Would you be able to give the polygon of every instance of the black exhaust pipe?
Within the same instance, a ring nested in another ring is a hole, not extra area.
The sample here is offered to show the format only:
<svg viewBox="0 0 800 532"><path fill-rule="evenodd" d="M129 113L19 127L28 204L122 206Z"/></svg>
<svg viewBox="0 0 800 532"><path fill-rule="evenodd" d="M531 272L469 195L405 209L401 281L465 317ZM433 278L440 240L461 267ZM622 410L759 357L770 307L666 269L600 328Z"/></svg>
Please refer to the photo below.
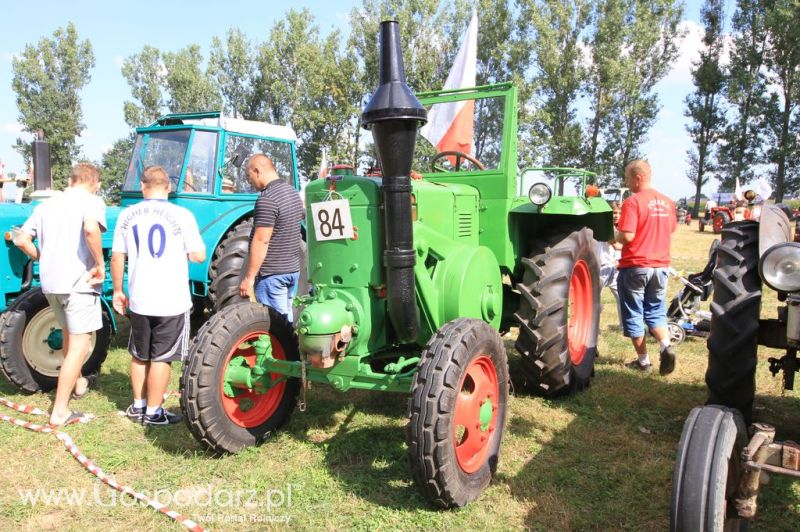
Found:
<svg viewBox="0 0 800 532"><path fill-rule="evenodd" d="M43 130L38 130L36 140L34 140L32 145L33 179L34 191L48 190L52 189L51 156L50 145L44 138Z"/></svg>
<svg viewBox="0 0 800 532"><path fill-rule="evenodd" d="M413 245L410 174L418 126L427 122L427 114L406 83L397 21L383 21L380 30L380 60L379 85L362 114L362 127L371 130L382 168L385 236L384 264L387 270L387 296L389 317L400 342L409 343L416 341L419 333L419 311L415 299L415 285L414 268L416 257Z"/></svg>

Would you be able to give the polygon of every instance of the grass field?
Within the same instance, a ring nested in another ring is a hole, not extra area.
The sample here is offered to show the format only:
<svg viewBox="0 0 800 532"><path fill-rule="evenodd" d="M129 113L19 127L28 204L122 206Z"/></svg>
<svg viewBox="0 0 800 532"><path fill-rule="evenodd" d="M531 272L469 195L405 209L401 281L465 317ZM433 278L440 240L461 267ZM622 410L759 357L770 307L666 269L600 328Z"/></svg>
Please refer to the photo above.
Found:
<svg viewBox="0 0 800 532"><path fill-rule="evenodd" d="M163 489L179 496L174 508L216 530L246 530L283 527L264 519L289 519L290 527L302 529L402 529L667 530L672 469L676 447L686 414L704 401L705 340L691 337L680 346L676 372L666 377L640 375L624 368L623 363L633 357L628 341L609 326L617 321L612 296L605 290L599 357L593 387L574 397L549 402L518 391L513 395L497 479L478 501L459 511L433 511L413 485L406 461L404 439L406 397L397 394L341 393L316 385L309 393L309 411L295 413L284 431L260 447L219 459L205 456L184 425L160 429L143 429L116 414L129 404L128 357L121 334L103 368L100 385L75 407L99 415L92 423L66 428L84 452L120 481L151 493ZM55 439L0 423L0 530L126 530L182 529L164 517L127 499L121 499L83 470ZM780 380L768 374L766 358L775 354L761 349L755 417L778 426L778 438L800 441L800 393L781 391ZM763 490L754 530L797 530L800 525L800 482L775 477ZM694 272L703 266L713 234L697 232L696 225L679 228L673 248L674 267ZM24 504L19 491L36 488L85 490L86 504ZM22 396L0 379L0 396L48 409L49 396ZM235 490L244 490L242 504L251 497L262 506L227 504ZM518 362L512 334L506 340L513 378ZM776 298L765 290L764 315L775 314ZM207 506L205 493L213 493L220 506ZM166 406L177 409L177 399L171 397ZM679 283L672 281L669 296L677 291ZM274 504L268 511L263 505L269 498ZM177 375L173 375L173 389L177 391Z"/></svg>

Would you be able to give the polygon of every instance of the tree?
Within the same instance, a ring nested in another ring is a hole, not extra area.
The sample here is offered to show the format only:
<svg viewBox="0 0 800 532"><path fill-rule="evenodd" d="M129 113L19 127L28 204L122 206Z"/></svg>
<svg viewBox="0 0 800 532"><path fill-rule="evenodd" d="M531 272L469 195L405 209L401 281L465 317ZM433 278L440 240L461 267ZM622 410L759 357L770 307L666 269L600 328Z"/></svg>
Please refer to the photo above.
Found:
<svg viewBox="0 0 800 532"><path fill-rule="evenodd" d="M222 103L218 88L210 75L202 70L201 66L203 59L198 45L193 44L176 52L164 52L162 57L166 71L165 81L169 96L167 104L170 112L177 113L194 112L221 109Z"/></svg>
<svg viewBox="0 0 800 532"><path fill-rule="evenodd" d="M723 44L722 34L724 15L722 0L706 0L701 12L701 16L705 29L703 40L704 49L700 50L700 57L691 73L696 90L685 98L687 108L683 114L693 121L685 127L695 146L688 151L690 166L687 176L695 185L696 190L693 216L697 217L702 186L708 182L708 174L715 170L714 151L718 140L723 132L725 121L724 111L720 100L725 81L725 75L720 65L720 56Z"/></svg>
<svg viewBox="0 0 800 532"><path fill-rule="evenodd" d="M647 133L655 121L659 107L655 86L669 71L678 54L677 45L682 35L677 28L682 16L682 6L673 0L628 0L629 6L625 20L626 28L621 65L622 69L619 89L614 95L614 105L620 110L602 128L605 145L601 152L602 163L615 170L617 180L621 180L626 163L640 155L638 149L647 140Z"/></svg>
<svg viewBox="0 0 800 532"><path fill-rule="evenodd" d="M626 16L628 6L626 0L606 0L595 3L593 14L593 30L587 45L591 50L591 63L588 68L586 92L589 100L591 114L587 123L587 135L582 166L599 174L601 184L605 185L613 169L606 166L599 158L602 138L601 131L608 124L610 119L618 110L617 105L619 101L613 97L620 89L622 70L621 60L625 35L623 22Z"/></svg>
<svg viewBox="0 0 800 532"><path fill-rule="evenodd" d="M732 190L738 177L742 185L752 180L756 166L763 161L763 142L764 112L766 105L766 89L764 67L767 34L765 26L765 8L762 0L739 0L737 8L732 17L732 33L733 37L725 91L725 97L730 107L735 113L727 125L719 150L719 171L720 190Z"/></svg>
<svg viewBox="0 0 800 532"><path fill-rule="evenodd" d="M106 200L112 204L118 204L125 177L129 164L134 143L134 135L119 139L114 143L112 147L103 154L101 160L99 167L102 183L101 191Z"/></svg>
<svg viewBox="0 0 800 532"><path fill-rule="evenodd" d="M85 127L82 121L82 109L79 95L80 91L90 80L90 70L94 65L95 60L89 40L80 41L74 25L70 21L65 28L58 28L51 38L43 38L35 45L27 45L19 58L12 60L13 81L12 87L17 96L16 100L19 111L19 120L24 130L30 133L42 130L51 145L53 183L56 188L63 188L69 175L73 160L78 157L80 150L77 139ZM18 137L14 148L22 155L26 165L31 161L31 144Z"/></svg>
<svg viewBox="0 0 800 532"><path fill-rule="evenodd" d="M223 110L232 117L250 118L256 115L258 107L258 102L254 101L256 70L256 59L253 45L239 29L233 28L228 30L224 45L220 38L213 37L208 72L219 88L223 99Z"/></svg>
<svg viewBox="0 0 800 532"><path fill-rule="evenodd" d="M129 85L132 95L139 103L128 101L124 102L124 115L126 123L133 128L153 123L162 113L164 106L164 92L166 70L161 58L161 52L156 48L146 45L141 52L125 59L122 66L122 73Z"/></svg>
<svg viewBox="0 0 800 532"><path fill-rule="evenodd" d="M776 201L782 201L785 191L796 189L800 181L800 167L796 166L797 152L800 147L797 140L800 129L796 129L797 117L793 120L793 115L797 111L800 100L800 35L796 26L800 16L800 3L794 0L777 0L767 8L765 22L769 35L765 58L768 69L768 84L776 87L769 100L766 114L769 161L776 166L772 178L775 189Z"/></svg>
<svg viewBox="0 0 800 532"><path fill-rule="evenodd" d="M540 2L529 0L521 5L521 19L530 21L527 40L532 50L535 74L532 81L535 112L534 119L534 130L540 141L546 145L545 166L570 166L579 164L581 158L582 128L576 117L576 104L586 77L586 71L580 38L587 29L590 22L591 7L589 2L582 0L547 0Z"/></svg>
<svg viewBox="0 0 800 532"><path fill-rule="evenodd" d="M290 10L282 20L277 21L271 30L268 39L260 46L258 54L258 69L255 86L255 101L259 102L258 118L271 123L291 125L298 135L298 163L302 176L312 175L318 167L322 148L334 146L338 152L343 129L354 114L351 79L354 59L340 53L338 36L332 35L322 42L313 16L308 10L298 11Z"/></svg>

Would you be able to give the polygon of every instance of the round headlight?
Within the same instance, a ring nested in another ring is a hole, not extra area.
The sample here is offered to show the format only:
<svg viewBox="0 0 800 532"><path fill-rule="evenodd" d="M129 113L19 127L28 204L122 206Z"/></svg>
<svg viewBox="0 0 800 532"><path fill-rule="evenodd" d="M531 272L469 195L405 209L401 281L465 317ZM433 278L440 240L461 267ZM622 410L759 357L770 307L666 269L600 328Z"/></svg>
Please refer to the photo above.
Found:
<svg viewBox="0 0 800 532"><path fill-rule="evenodd" d="M792 242L787 242L774 245L767 250L761 258L759 266L761 276L765 283L776 291L787 292L792 292L800 290L800 244Z"/></svg>
<svg viewBox="0 0 800 532"><path fill-rule="evenodd" d="M550 200L552 193L550 187L544 183L536 183L530 187L528 194L529 199L534 205L541 206L545 204Z"/></svg>

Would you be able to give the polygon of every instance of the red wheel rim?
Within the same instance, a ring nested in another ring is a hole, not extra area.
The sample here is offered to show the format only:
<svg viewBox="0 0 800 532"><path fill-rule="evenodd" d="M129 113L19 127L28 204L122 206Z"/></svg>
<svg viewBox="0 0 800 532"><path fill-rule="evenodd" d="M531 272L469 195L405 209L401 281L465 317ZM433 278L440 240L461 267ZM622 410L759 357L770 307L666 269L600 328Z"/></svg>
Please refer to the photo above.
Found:
<svg viewBox="0 0 800 532"><path fill-rule="evenodd" d="M467 473L475 473L485 462L490 450L497 422L499 389L496 371L491 358L486 355L480 355L469 363L459 385L455 405L453 436L456 458L461 469Z"/></svg>
<svg viewBox="0 0 800 532"><path fill-rule="evenodd" d="M721 233L722 230L724 225L724 218L721 216L715 216L713 222L713 226L715 233Z"/></svg>
<svg viewBox="0 0 800 532"><path fill-rule="evenodd" d="M569 286L568 305L569 318L568 323L568 347L572 364L578 366L583 361L587 348L592 322L593 295L591 275L587 263L580 259L574 266Z"/></svg>
<svg viewBox="0 0 800 532"><path fill-rule="evenodd" d="M229 363L235 356L243 356L250 367L254 367L256 358L255 349L248 343L264 334L268 334L272 344L272 356L277 359L285 360L285 354L281 345L274 336L266 332L254 332L244 336L236 342L224 361L219 383L219 392L223 409L230 420L237 425L244 428L253 428L262 424L270 418L277 409L284 394L286 382L281 382L262 395L251 390L244 391L235 397L225 396L224 389L225 374ZM249 347L242 349L238 348L247 341ZM280 376L272 373L273 379Z"/></svg>

